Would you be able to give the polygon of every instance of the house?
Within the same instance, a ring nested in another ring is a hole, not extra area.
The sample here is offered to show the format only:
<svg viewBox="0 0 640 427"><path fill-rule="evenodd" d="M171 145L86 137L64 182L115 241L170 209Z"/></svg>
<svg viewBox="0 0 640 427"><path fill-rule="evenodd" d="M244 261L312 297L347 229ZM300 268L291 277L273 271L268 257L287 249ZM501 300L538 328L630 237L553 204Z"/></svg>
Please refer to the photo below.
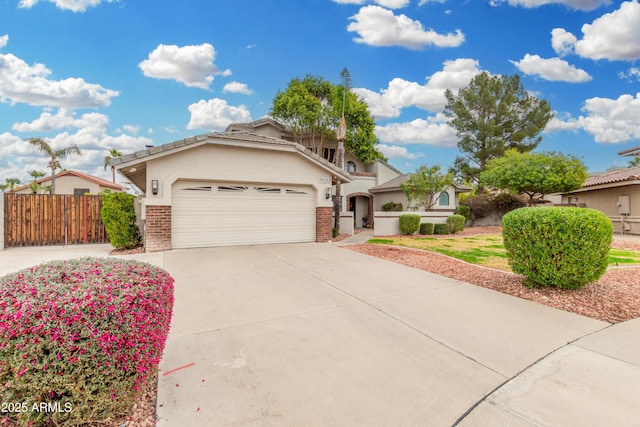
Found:
<svg viewBox="0 0 640 427"><path fill-rule="evenodd" d="M103 190L108 189L115 192L121 192L125 190L122 186L100 178L77 171L71 170L67 170L59 172L55 176L55 194L62 195L83 195L87 193L96 194ZM31 182L7 191L20 194L30 194L33 192L31 186L34 182ZM51 185L51 176L39 179L35 182L41 187L47 187ZM39 194L45 192L48 194L48 191L39 190Z"/></svg>
<svg viewBox="0 0 640 427"><path fill-rule="evenodd" d="M613 170L589 177L580 189L562 195L562 203L571 205L582 206L599 210L606 214L613 222L616 233L640 234L640 166Z"/></svg>
<svg viewBox="0 0 640 427"><path fill-rule="evenodd" d="M344 157L344 169L351 178L351 182L340 186L342 213L350 212L353 219L348 221L356 228L371 227L374 223L374 216L376 211L382 211L381 206L389 201L402 202L405 211L409 210L406 196L398 185L409 177L383 160L365 163L359 161L355 155L347 151ZM249 123L234 123L228 126L226 132L234 132L243 131L286 140L294 142L294 136L290 129L269 117L266 117ZM433 209L442 213L447 212L453 213L458 204L458 193L470 191L470 188L454 185L441 195L438 203ZM337 141L324 141L322 147L315 149L328 161L334 164L337 156ZM312 143L304 143L310 147Z"/></svg>
<svg viewBox="0 0 640 427"><path fill-rule="evenodd" d="M111 161L116 170L144 192L145 196L142 202L142 218L144 222L145 249L150 252L168 249L255 244L301 242L325 242L332 238L332 186L349 182L353 179L344 171L299 144L276 137L263 135L237 127L226 132L214 132L173 142L116 158ZM270 123L267 129L274 129Z"/></svg>

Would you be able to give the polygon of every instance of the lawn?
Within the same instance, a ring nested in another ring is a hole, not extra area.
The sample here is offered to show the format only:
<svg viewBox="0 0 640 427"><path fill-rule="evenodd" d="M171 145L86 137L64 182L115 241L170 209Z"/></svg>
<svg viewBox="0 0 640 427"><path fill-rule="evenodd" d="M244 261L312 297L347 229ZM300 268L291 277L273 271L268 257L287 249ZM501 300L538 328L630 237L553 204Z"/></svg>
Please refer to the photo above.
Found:
<svg viewBox="0 0 640 427"><path fill-rule="evenodd" d="M508 261L501 234L486 234L481 236L440 238L428 237L408 237L376 238L370 239L368 243L393 245L406 247L435 252L475 264L505 271L511 271ZM609 266L630 265L640 265L640 251L610 248L609 261Z"/></svg>

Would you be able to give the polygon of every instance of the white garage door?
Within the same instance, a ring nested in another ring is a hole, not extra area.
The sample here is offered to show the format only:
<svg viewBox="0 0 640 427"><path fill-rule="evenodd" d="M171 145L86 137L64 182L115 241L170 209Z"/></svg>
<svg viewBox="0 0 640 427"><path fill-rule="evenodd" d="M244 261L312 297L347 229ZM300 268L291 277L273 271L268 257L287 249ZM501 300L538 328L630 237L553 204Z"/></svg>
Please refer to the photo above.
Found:
<svg viewBox="0 0 640 427"><path fill-rule="evenodd" d="M315 242L315 196L312 187L242 183L194 182L178 181L174 186L172 196L172 248L183 248L295 242Z"/></svg>

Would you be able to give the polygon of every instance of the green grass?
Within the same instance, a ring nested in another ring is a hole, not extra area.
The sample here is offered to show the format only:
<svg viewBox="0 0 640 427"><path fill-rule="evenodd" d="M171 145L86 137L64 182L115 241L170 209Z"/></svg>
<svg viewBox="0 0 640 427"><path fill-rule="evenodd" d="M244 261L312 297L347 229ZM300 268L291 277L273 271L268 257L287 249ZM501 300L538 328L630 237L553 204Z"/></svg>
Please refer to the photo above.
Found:
<svg viewBox="0 0 640 427"><path fill-rule="evenodd" d="M396 238L378 238L370 239L368 243L387 244L401 246L435 252L475 264L511 272L501 234L488 234L488 235L463 238L410 238L406 237ZM640 265L640 251L627 250L611 248L609 255L609 266L624 265Z"/></svg>

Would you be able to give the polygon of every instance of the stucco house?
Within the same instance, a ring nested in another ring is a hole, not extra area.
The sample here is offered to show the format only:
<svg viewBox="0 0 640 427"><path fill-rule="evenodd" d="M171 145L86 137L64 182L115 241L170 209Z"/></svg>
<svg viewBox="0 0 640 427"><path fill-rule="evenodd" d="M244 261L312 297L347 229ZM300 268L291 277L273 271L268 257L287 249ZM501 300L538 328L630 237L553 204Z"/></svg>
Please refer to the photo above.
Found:
<svg viewBox="0 0 640 427"><path fill-rule="evenodd" d="M60 172L55 175L55 185L54 194L63 195L83 195L87 193L93 194L97 194L104 189L108 189L115 192L121 192L125 190L121 185L90 175L78 171L70 170L66 170ZM30 186L31 182L6 191L21 194L31 194L32 190ZM46 187L51 185L51 176L39 179L35 182L42 187ZM42 189L39 193L43 193Z"/></svg>
<svg viewBox="0 0 640 427"><path fill-rule="evenodd" d="M562 203L572 205L587 207L599 210L606 214L613 222L616 233L640 234L640 166L609 171L605 173L589 177L580 189L562 195Z"/></svg>
<svg viewBox="0 0 640 427"><path fill-rule="evenodd" d="M145 247L148 252L178 248L297 242L325 242L332 238L332 186L350 182L351 178L347 173L299 144L279 138L236 129L231 131L205 134L147 149L113 159L111 165L145 193L142 203L142 218L145 222Z"/></svg>

